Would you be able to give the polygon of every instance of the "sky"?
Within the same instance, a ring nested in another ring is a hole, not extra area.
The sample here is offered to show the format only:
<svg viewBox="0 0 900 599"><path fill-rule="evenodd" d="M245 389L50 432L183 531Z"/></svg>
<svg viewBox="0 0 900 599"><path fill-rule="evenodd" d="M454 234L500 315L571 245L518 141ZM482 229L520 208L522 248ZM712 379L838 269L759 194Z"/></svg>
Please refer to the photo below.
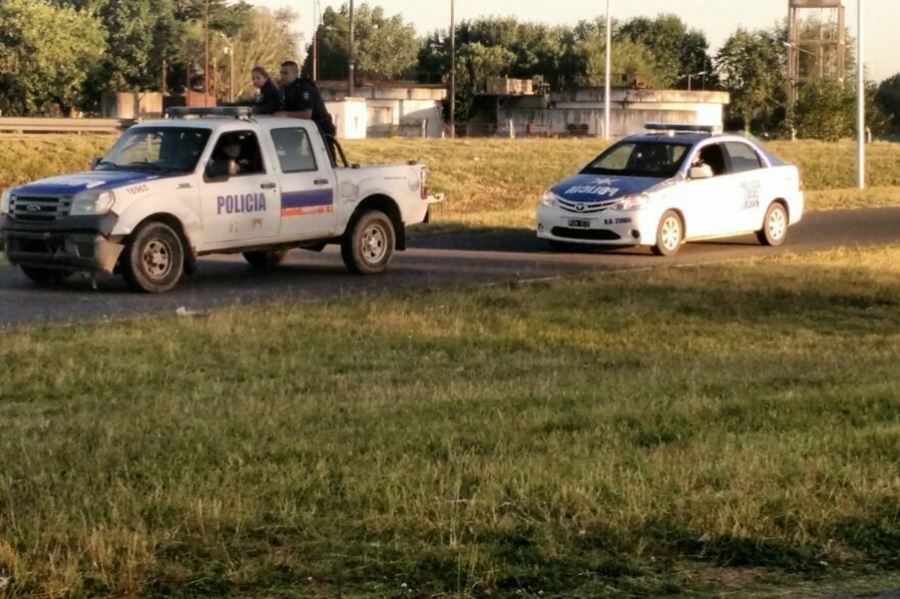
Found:
<svg viewBox="0 0 900 599"><path fill-rule="evenodd" d="M739 25L751 29L771 27L787 17L788 0L611 0L613 17L622 20L637 16L653 16L662 12L677 13L690 27L701 29L706 35L714 52ZM900 72L900 0L845 0L848 26L855 38L857 29L857 2L864 2L864 49L869 78L878 81ZM521 20L560 25L573 25L581 20L591 19L604 14L606 2L601 0L456 0L456 21L488 16L514 16ZM387 15L400 14L422 34L438 29L449 29L451 0L356 0L357 5L365 1L374 6L381 6ZM271 8L290 7L299 14L297 32L302 39L301 48L309 42L314 26L314 0L251 0L252 4ZM338 9L343 1L318 0L322 11L328 6Z"/></svg>

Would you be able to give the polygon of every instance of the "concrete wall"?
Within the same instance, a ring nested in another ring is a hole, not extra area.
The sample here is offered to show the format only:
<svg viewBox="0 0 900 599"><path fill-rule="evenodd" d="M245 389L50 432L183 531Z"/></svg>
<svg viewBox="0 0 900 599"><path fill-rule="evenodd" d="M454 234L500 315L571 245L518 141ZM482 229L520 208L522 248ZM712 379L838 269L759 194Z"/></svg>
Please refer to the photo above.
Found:
<svg viewBox="0 0 900 599"><path fill-rule="evenodd" d="M336 127L338 139L364 139L367 135L367 112L365 99L349 98L339 102L326 102L326 107L331 115Z"/></svg>
<svg viewBox="0 0 900 599"><path fill-rule="evenodd" d="M106 92L101 99L101 111L104 117L109 118L129 119L146 118L157 118L163 114L163 94L158 92Z"/></svg>
<svg viewBox="0 0 900 599"><path fill-rule="evenodd" d="M676 90L613 90L611 106L611 136L620 137L642 132L647 123L696 124L722 127L725 107L730 101L729 94L721 92L692 92ZM571 134L595 136L603 136L604 112L604 90L594 88L551 94L549 108L535 109L521 107L517 102L507 102L498 109L497 118L498 135L509 136L509 121L512 120L517 135L534 135L547 134L558 135Z"/></svg>
<svg viewBox="0 0 900 599"><path fill-rule="evenodd" d="M446 88L408 86L387 84L383 86L361 86L354 89L355 98L366 104L367 136L382 137L390 135L400 135L412 137L422 137L423 131L427 137L438 138L443 135L444 127L441 102L447 95ZM346 97L347 88L345 84L336 82L321 82L319 86L327 106L340 104Z"/></svg>

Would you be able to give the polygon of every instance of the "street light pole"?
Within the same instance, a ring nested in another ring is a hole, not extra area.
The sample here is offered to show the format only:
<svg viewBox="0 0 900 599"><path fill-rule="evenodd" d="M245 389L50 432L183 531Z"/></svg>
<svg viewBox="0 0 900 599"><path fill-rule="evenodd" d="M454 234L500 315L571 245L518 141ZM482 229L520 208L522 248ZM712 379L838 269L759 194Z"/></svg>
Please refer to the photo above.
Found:
<svg viewBox="0 0 900 599"><path fill-rule="evenodd" d="M860 190L866 189L865 145L866 141L865 118L865 85L863 23L864 16L863 9L863 0L857 0L858 7L857 64L858 94L857 103L857 132L858 136L857 175L857 183Z"/></svg>
<svg viewBox="0 0 900 599"><path fill-rule="evenodd" d="M354 21L354 1L350 0L349 5L349 51L348 49L349 62L348 97L352 97L354 93Z"/></svg>
<svg viewBox="0 0 900 599"><path fill-rule="evenodd" d="M319 13L320 9L319 0L315 0L314 5L314 31L312 41L312 79L315 83L318 78L317 57L318 33L320 17Z"/></svg>
<svg viewBox="0 0 900 599"><path fill-rule="evenodd" d="M209 0L205 0L204 7L204 98L203 105L207 106L210 88L209 87L209 81L210 77L209 68L210 63L209 58Z"/></svg>
<svg viewBox="0 0 900 599"><path fill-rule="evenodd" d="M610 0L606 1L606 40L605 89L604 112L604 139L609 140L611 137L610 133L611 119L611 43L612 39L611 32L611 23Z"/></svg>
<svg viewBox="0 0 900 599"><path fill-rule="evenodd" d="M456 29L455 24L455 0L451 0L451 25L450 29L451 51L451 61L450 120L450 137L455 139L455 122L456 100L456 52L455 33Z"/></svg>

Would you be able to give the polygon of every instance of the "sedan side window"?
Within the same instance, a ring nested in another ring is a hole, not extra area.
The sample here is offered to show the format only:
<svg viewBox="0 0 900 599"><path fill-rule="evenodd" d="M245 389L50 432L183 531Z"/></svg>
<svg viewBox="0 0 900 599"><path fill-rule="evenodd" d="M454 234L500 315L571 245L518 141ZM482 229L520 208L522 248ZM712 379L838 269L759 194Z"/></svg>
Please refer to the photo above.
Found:
<svg viewBox="0 0 900 599"><path fill-rule="evenodd" d="M750 146L746 144L737 142L727 142L725 145L730 159L733 173L740 173L759 169L764 166L757 152Z"/></svg>
<svg viewBox="0 0 900 599"><path fill-rule="evenodd" d="M707 165L712 169L714 176L720 176L727 173L725 154L721 144L712 144L704 147L696 154L691 167Z"/></svg>

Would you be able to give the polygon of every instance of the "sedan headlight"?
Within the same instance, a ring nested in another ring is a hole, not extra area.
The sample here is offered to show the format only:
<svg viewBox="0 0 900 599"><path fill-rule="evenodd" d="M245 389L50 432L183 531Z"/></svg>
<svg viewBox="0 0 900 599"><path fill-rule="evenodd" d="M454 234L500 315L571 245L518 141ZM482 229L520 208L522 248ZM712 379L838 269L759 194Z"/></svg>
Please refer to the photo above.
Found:
<svg viewBox="0 0 900 599"><path fill-rule="evenodd" d="M646 194L640 194L621 198L612 205L612 210L623 212L629 212L638 211L646 208L650 200L650 196Z"/></svg>
<svg viewBox="0 0 900 599"><path fill-rule="evenodd" d="M549 189L548 188L543 194L540 201L540 205L547 207L556 207L559 196Z"/></svg>
<svg viewBox="0 0 900 599"><path fill-rule="evenodd" d="M115 203L115 196L111 191L101 192L85 191L75 196L73 200L70 214L74 216L83 215L100 215L108 213Z"/></svg>
<svg viewBox="0 0 900 599"><path fill-rule="evenodd" d="M4 215L9 213L11 200L13 196L11 190L7 189L3 191L1 196L0 194L0 215Z"/></svg>

